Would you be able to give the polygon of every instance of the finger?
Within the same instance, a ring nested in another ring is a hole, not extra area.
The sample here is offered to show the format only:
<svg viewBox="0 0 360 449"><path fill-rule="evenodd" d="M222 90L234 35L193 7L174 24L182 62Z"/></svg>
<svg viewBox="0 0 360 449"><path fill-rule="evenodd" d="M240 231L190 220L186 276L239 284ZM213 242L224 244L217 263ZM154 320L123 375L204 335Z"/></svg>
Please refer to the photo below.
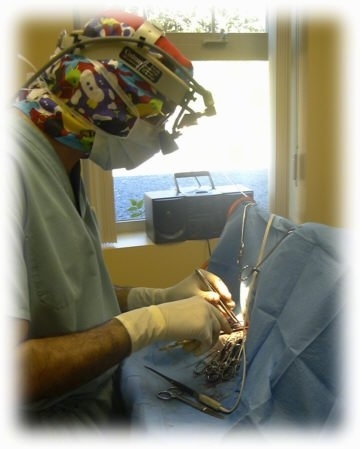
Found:
<svg viewBox="0 0 360 449"><path fill-rule="evenodd" d="M209 282L220 295L223 299L229 301L227 302L232 302L232 296L228 288L222 279L218 276L213 273L210 272L205 270L201 270L204 276L205 277L206 277Z"/></svg>
<svg viewBox="0 0 360 449"><path fill-rule="evenodd" d="M229 299L225 298L227 299L222 298L222 300L225 305L228 309L233 310L235 308L236 304L232 299Z"/></svg>
<svg viewBox="0 0 360 449"><path fill-rule="evenodd" d="M231 298L230 300L222 298L218 293L214 292L203 292L202 291L201 296L214 306L219 307L221 302L225 307L226 309L233 310L236 304Z"/></svg>
<svg viewBox="0 0 360 449"><path fill-rule="evenodd" d="M200 341L192 340L191 341L187 341L182 344L182 348L187 352L192 352L192 353L197 350L198 350L201 345Z"/></svg>
<svg viewBox="0 0 360 449"><path fill-rule="evenodd" d="M228 322L229 322L229 318L232 319L229 313L229 310L233 309L229 307L221 298L221 302L218 294L214 292L202 292L201 297L201 298L206 300L206 301L212 305L224 316L227 321Z"/></svg>
<svg viewBox="0 0 360 449"><path fill-rule="evenodd" d="M193 341L183 344L183 349L187 352L191 353L195 356L199 356L209 351L209 350L212 346L211 344L193 340Z"/></svg>
<svg viewBox="0 0 360 449"><path fill-rule="evenodd" d="M232 329L228 321L224 315L217 309L215 309L216 314L220 325L220 331L221 329L224 333L228 334L232 333Z"/></svg>
<svg viewBox="0 0 360 449"><path fill-rule="evenodd" d="M217 292L211 291L199 291L196 295L204 299L208 302L217 307L220 305L220 299L223 304L224 304L226 308L232 310L235 306L236 305L234 301L222 298L220 296Z"/></svg>
<svg viewBox="0 0 360 449"><path fill-rule="evenodd" d="M207 346L199 345L199 347L195 348L192 352L194 356L200 356L206 353L210 348L210 346Z"/></svg>
<svg viewBox="0 0 360 449"><path fill-rule="evenodd" d="M218 293L211 291L202 291L201 293L201 297L213 305L217 306L219 304L220 300L220 296Z"/></svg>
<svg viewBox="0 0 360 449"><path fill-rule="evenodd" d="M222 279L217 276L213 275L210 281L220 295L224 298L230 301L232 298L232 296L228 288Z"/></svg>

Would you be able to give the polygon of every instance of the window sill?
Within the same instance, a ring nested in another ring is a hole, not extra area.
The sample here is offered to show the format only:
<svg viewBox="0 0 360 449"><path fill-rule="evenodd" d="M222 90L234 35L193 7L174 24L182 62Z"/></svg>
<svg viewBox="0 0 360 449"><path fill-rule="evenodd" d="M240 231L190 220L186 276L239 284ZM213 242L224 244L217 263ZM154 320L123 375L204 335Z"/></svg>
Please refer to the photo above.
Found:
<svg viewBox="0 0 360 449"><path fill-rule="evenodd" d="M148 246L155 245L153 241L148 237L145 228L145 220L137 220L139 221L120 222L116 224L117 239L116 242L106 243L101 244L103 248L127 248Z"/></svg>
<svg viewBox="0 0 360 449"><path fill-rule="evenodd" d="M118 233L117 237L117 241L114 245L118 248L125 248L134 247L147 246L154 245L154 243L147 235L145 231L138 231L134 232L126 232Z"/></svg>
<svg viewBox="0 0 360 449"><path fill-rule="evenodd" d="M214 246L218 239L214 238L207 240L194 240L180 241L165 243L157 244L152 241L148 236L145 231L130 231L126 232L121 232L117 234L117 241L109 243L103 243L102 246L103 249L121 249L141 247L147 247L151 246L160 247L158 246L164 247L172 245L180 245L185 243L190 244L195 244L199 242L208 242L212 246Z"/></svg>
<svg viewBox="0 0 360 449"><path fill-rule="evenodd" d="M150 237L148 237L145 227L145 220L139 220L135 221L123 222L117 223L116 230L117 239L116 242L105 243L101 244L103 249L110 248L116 249L133 248L139 247L160 246L153 242ZM161 246L172 245L175 243L182 243L180 242L170 242L168 243L162 243Z"/></svg>

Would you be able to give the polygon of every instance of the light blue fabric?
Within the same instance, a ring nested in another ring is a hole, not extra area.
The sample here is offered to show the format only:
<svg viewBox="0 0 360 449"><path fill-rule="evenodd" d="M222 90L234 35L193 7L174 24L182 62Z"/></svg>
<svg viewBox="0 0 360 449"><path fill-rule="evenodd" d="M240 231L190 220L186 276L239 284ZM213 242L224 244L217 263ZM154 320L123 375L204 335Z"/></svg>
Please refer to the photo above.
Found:
<svg viewBox="0 0 360 449"><path fill-rule="evenodd" d="M112 284L104 264L95 217L88 203L81 182L79 186L78 207L69 178L57 155L49 143L34 126L22 121L14 120L12 131L14 142L9 152L9 166L13 175L11 220L14 231L12 247L16 268L14 296L9 307L9 316L29 320L31 338L39 338L66 334L91 328L106 321L119 313L119 308ZM103 415L111 409L111 385L114 368L78 389L60 398L39 401L28 406L27 410L41 412L43 419L47 415L62 413L70 420L72 412L77 420L89 419L96 422L97 411L101 408ZM74 399L77 404L76 411L74 407Z"/></svg>
<svg viewBox="0 0 360 449"><path fill-rule="evenodd" d="M276 249L261 266L255 295L253 299L246 347L247 361L246 381L239 407L222 421L206 415L178 402L163 402L156 398L156 393L170 384L143 368L146 363L164 373L220 400L225 407L231 407L236 401L241 380L240 375L232 381L214 387L192 374L197 359L179 349L164 353L155 345L135 354L123 364L122 390L132 417L149 433L180 432L184 429L203 430L214 440L246 431L264 434L278 428L312 428L320 433L326 428L337 428L342 420L342 374L339 361L340 346L342 341L341 328L346 297L349 263L345 255L351 244L352 238L350 232L314 223L296 226L288 220L275 216L264 253L268 254L271 250L290 229L295 229ZM249 207L245 224L243 255L239 258L241 229L244 205L240 205L229 219L207 268L222 277L238 302L240 268L246 264L254 265L258 256L269 214L255 206Z"/></svg>

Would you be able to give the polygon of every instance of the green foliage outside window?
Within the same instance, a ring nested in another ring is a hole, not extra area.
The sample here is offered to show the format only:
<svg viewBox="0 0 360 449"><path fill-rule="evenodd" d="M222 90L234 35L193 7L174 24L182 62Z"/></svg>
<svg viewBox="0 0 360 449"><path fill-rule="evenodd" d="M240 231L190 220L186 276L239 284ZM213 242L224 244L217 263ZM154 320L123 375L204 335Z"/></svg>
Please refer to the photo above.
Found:
<svg viewBox="0 0 360 449"><path fill-rule="evenodd" d="M151 22L156 24L167 33L175 32L200 33L261 33L266 32L264 16L264 11L262 11L262 15L255 12L247 11L234 7L230 8L193 6L186 9L173 7L159 9L155 7L137 7L129 8L129 12L139 14Z"/></svg>
<svg viewBox="0 0 360 449"><path fill-rule="evenodd" d="M131 219L140 218L144 217L144 201L143 199L139 200L134 199L130 199L130 205L127 210Z"/></svg>

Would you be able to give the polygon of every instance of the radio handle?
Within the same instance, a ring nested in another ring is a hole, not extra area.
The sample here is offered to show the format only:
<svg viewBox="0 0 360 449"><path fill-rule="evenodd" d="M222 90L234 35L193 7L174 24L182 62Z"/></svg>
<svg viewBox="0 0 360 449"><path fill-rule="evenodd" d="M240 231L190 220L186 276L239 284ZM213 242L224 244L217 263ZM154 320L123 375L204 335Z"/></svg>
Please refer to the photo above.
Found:
<svg viewBox="0 0 360 449"><path fill-rule="evenodd" d="M176 187L176 192L177 194L181 193L178 181L179 178L195 178L199 186L200 186L200 184L197 178L200 176L205 176L209 178L212 190L216 188L215 187L213 180L209 171L194 171L192 172L183 172L175 173L174 175L174 179Z"/></svg>

